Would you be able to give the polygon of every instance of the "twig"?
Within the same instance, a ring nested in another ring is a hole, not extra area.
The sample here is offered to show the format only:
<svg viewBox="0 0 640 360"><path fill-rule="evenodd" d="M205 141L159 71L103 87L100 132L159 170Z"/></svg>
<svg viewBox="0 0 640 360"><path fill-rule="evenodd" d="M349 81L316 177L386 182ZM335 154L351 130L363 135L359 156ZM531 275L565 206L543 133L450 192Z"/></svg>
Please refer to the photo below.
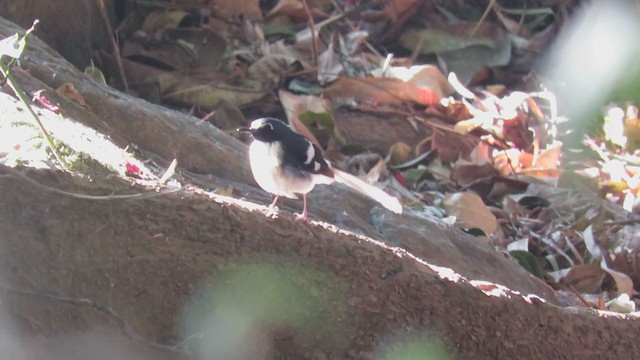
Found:
<svg viewBox="0 0 640 360"><path fill-rule="evenodd" d="M145 338L139 334L129 325L127 321L114 310L107 306L99 304L92 300L85 298L74 298L62 296L56 294L45 292L39 292L15 288L11 286L3 284L0 284L0 291L12 293L20 295L38 297L56 301L57 302L91 307L113 319L125 335L127 337L135 341L143 343L153 347L174 352L180 352L180 346L184 344L184 340L180 345L167 345L154 342Z"/></svg>
<svg viewBox="0 0 640 360"><path fill-rule="evenodd" d="M606 221L601 224L607 226L618 225L631 225L640 223L640 218L634 218L632 219L620 220L616 220Z"/></svg>
<svg viewBox="0 0 640 360"><path fill-rule="evenodd" d="M159 183L162 184L166 183L167 180L172 177L175 173L175 169L177 165L177 159L173 159L169 166L165 172L161 177L159 180Z"/></svg>
<svg viewBox="0 0 640 360"><path fill-rule="evenodd" d="M109 20L104 3L104 0L96 0L100 14L104 22L107 33L111 41L111 44L118 68L126 93L129 89L125 74L121 56L118 45L115 39L116 34L114 33Z"/></svg>
<svg viewBox="0 0 640 360"><path fill-rule="evenodd" d="M101 201L106 200L139 200L172 193L182 190L181 188L170 189L158 192L141 193L124 195L112 195L100 196L88 195L73 193L43 185L20 172L8 166L0 164L0 169L7 172L12 175L18 177L39 188L49 192L78 199L89 200L97 200Z"/></svg>
<svg viewBox="0 0 640 360"><path fill-rule="evenodd" d="M469 36L474 36L475 34L479 29L481 25L484 21L494 6L496 2L496 0L491 0L491 1L478 21L472 30L470 31Z"/></svg>
<svg viewBox="0 0 640 360"><path fill-rule="evenodd" d="M381 53L367 40L364 43L371 52L378 56L383 57ZM338 4L336 0L331 0L332 4L336 10L340 11L340 15L345 15L346 13L342 7ZM352 21L347 18L345 23L349 26L352 31L356 31L357 30L356 26L353 25Z"/></svg>
<svg viewBox="0 0 640 360"><path fill-rule="evenodd" d="M583 304L584 305L589 308L593 308L593 305L588 302L587 301L577 290L573 285L570 285L569 288L578 298Z"/></svg>
<svg viewBox="0 0 640 360"><path fill-rule="evenodd" d="M312 48L313 62L315 66L318 66L318 59L316 39L317 37L316 31L315 24L311 11L308 5L307 0L302 0L303 5L308 18L308 21L312 38Z"/></svg>

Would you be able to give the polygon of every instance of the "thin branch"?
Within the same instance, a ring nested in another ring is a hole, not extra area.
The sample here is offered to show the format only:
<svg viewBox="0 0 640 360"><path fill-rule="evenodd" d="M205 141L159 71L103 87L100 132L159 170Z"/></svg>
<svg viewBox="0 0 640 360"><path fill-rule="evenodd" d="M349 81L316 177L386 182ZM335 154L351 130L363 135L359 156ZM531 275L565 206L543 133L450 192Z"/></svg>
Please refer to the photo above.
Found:
<svg viewBox="0 0 640 360"><path fill-rule="evenodd" d="M308 18L308 21L312 38L312 48L313 62L315 66L318 66L318 62L317 45L316 41L317 37L315 23L310 9L308 5L307 0L302 0L303 5Z"/></svg>
<svg viewBox="0 0 640 360"><path fill-rule="evenodd" d="M633 219L621 220L616 220L606 221L602 223L602 224L606 226L621 225L634 225L640 223L640 218L631 218Z"/></svg>
<svg viewBox="0 0 640 360"><path fill-rule="evenodd" d="M118 45L115 38L116 34L114 33L110 23L110 21L105 8L104 0L97 0L97 3L100 14L104 22L105 28L109 37L111 41L111 44L121 78L126 92L128 92L129 89L125 74L121 56Z"/></svg>
<svg viewBox="0 0 640 360"><path fill-rule="evenodd" d="M490 12L493 8L496 2L496 0L491 0L491 1L485 10L481 17L477 22L473 29L469 32L469 36L474 36L475 34L479 29L482 24L486 19L486 18Z"/></svg>

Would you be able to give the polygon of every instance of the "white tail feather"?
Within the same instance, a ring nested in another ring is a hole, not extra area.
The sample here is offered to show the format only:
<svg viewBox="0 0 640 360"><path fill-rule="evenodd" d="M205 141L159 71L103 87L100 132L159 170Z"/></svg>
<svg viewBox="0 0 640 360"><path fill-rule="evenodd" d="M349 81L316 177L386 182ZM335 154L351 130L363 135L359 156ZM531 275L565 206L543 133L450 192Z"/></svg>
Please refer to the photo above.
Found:
<svg viewBox="0 0 640 360"><path fill-rule="evenodd" d="M334 168L335 180L339 183L343 184L367 196L376 201L392 212L399 214L402 214L402 206L398 199L386 193L380 189L363 181L355 176L345 172Z"/></svg>

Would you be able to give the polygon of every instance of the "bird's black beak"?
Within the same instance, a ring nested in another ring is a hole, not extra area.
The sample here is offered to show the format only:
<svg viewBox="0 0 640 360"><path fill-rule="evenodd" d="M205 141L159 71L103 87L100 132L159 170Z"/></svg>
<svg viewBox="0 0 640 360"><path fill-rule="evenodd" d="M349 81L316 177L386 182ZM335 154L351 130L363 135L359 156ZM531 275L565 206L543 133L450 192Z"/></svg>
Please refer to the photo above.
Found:
<svg viewBox="0 0 640 360"><path fill-rule="evenodd" d="M253 130L247 127L240 127L236 129L239 132L250 132Z"/></svg>

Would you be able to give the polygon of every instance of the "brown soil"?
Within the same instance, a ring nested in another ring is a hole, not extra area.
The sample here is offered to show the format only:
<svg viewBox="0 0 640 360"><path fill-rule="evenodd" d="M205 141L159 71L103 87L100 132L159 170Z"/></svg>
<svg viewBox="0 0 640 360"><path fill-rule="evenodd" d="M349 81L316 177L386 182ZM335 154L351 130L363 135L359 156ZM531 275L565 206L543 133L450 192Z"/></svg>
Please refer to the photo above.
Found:
<svg viewBox="0 0 640 360"><path fill-rule="evenodd" d="M10 174L2 178L0 270L6 283L2 296L10 320L20 325L20 338L29 339L31 352L48 356L32 358L87 358L87 354L119 352L129 358L186 359L188 345L175 352L149 343L174 345L187 336L179 332L184 306L194 301L197 290L209 274L218 274L234 264L267 262L281 268L291 267L293 261L307 270L296 272L295 280L303 285L297 290L324 299L320 308L305 308L304 320L319 325L309 334L300 335L290 324L265 324L272 347L252 358L287 359L373 359L376 349L398 336L418 333L445 344L448 352L460 358L493 359L608 358L633 359L640 351L634 335L640 328L640 322L619 316L603 317L591 311L570 311L534 299L531 304L515 294L504 297L490 297L464 280L457 282L440 278L430 267L403 251L317 223L302 224L283 213L279 219L266 218L261 211L250 211L239 201L188 190L137 200L89 201L56 194ZM48 187L81 194L135 193L147 190L116 179L95 181L58 172L30 170L25 174ZM244 288L235 301L242 303L252 292ZM103 305L114 313L105 315Z"/></svg>

